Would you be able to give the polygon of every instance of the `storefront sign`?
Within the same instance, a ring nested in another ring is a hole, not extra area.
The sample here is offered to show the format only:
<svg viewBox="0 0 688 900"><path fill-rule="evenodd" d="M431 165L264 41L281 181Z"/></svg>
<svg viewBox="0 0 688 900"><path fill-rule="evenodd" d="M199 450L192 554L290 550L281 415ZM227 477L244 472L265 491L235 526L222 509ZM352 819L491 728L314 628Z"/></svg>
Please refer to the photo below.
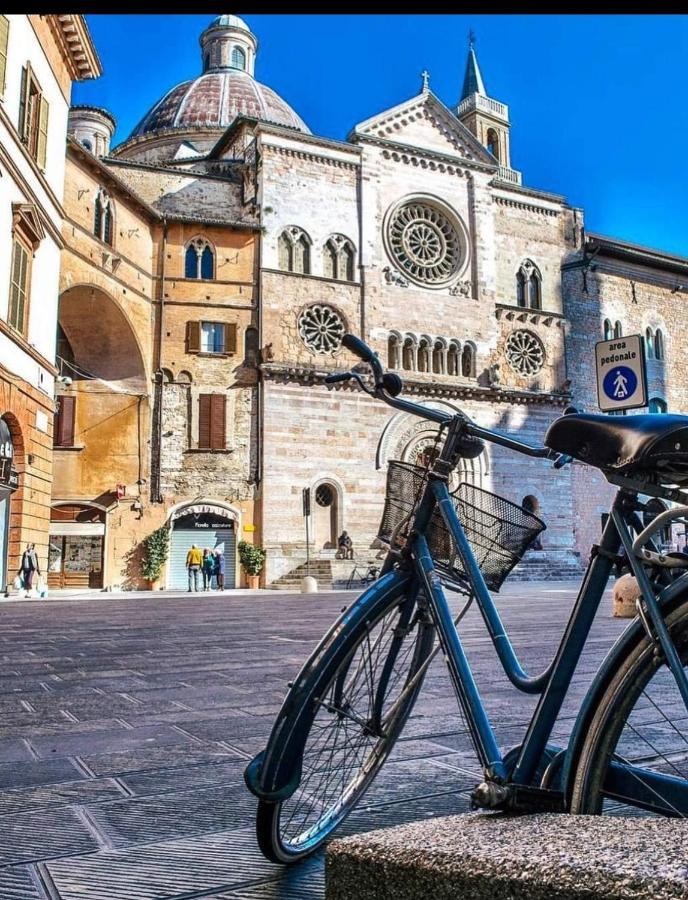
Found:
<svg viewBox="0 0 688 900"><path fill-rule="evenodd" d="M0 417L0 494L6 494L17 489L18 485L18 476L17 472L13 470L12 464L13 458L13 444L8 424Z"/></svg>
<svg viewBox="0 0 688 900"><path fill-rule="evenodd" d="M224 529L229 530L233 530L235 526L233 520L223 517L215 508L212 513L188 513L175 517L174 524L175 528L206 530Z"/></svg>

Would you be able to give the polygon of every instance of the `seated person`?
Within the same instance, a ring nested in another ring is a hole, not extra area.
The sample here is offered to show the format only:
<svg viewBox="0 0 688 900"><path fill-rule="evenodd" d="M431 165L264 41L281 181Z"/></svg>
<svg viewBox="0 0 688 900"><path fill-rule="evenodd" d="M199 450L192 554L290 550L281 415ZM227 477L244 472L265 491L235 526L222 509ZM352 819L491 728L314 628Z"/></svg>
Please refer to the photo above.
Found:
<svg viewBox="0 0 688 900"><path fill-rule="evenodd" d="M354 554L353 551L353 544L351 539L346 530L344 530L338 539L338 550L335 558L346 559L353 559Z"/></svg>

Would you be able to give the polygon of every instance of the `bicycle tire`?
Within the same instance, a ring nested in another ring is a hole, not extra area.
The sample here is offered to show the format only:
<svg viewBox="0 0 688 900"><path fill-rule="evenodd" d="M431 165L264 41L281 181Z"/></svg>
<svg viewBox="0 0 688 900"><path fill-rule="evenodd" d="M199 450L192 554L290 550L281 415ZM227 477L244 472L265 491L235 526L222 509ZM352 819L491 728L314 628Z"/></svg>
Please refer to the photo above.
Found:
<svg viewBox="0 0 688 900"><path fill-rule="evenodd" d="M622 803L632 798L612 794L603 788L612 758L625 762L631 761L625 748L632 743L626 736L634 738L636 759L645 761L643 766L634 765L634 776L642 786L644 769L666 770L667 757L646 734L657 724L670 734L674 731L681 736L683 752L688 744L688 726L681 725L682 733L672 718L666 717L666 726L661 722L662 711L652 695L662 696L667 702L671 699L663 680L678 693L663 655L656 653L654 644L645 636L629 650L615 672L592 717L575 771L571 796L571 812L581 814L603 814L612 805L641 806L636 803ZM671 634L684 666L688 665L688 595L666 619ZM688 782L688 763L679 771L682 778ZM640 724L645 709L644 719L658 719L656 724ZM650 748L658 752L654 760ZM684 711L684 722L688 717L688 710ZM636 716L636 725L631 722L632 716ZM672 806L670 798L666 798L668 806Z"/></svg>
<svg viewBox="0 0 688 900"><path fill-rule="evenodd" d="M372 606L364 602L344 613L333 626L304 667L308 672L308 683L300 689L296 680L282 707L289 711L280 724L279 717L270 740L283 740L285 734L304 742L301 765L309 752L316 752L321 728L315 734L315 751L310 746L316 720L324 709L326 716L339 716L338 712L328 708L327 702L334 685L342 684L342 695L347 687L352 695L355 685L356 670L352 679L348 676L360 650L366 642L371 649L370 636L388 617L392 617L384 633L392 635L391 624L401 610L411 611L413 626L403 640L398 658L409 667L401 686L398 679L393 689L397 700L402 699L397 710L391 705L392 720L385 723L384 737L367 735L372 745L361 757L348 777L344 774L338 794L321 805L323 811L313 823L294 836L287 835L285 821L290 812L293 822L294 808L308 789L310 782L303 783L303 775L296 792L285 801L259 800L256 823L257 840L263 854L273 862L288 864L293 863L315 852L350 813L370 786L390 753L411 711L422 685L422 675L403 697L404 688L419 671L432 650L435 631L430 620L418 615L417 596L411 597L410 581L405 582L393 593ZM313 775L322 779L322 775L314 768ZM336 632L338 641L332 645L332 636ZM347 615L349 620L344 629L340 630ZM317 661L314 667L308 668L312 659ZM383 647L380 643L378 658L382 655ZM272 751L269 742L266 757ZM282 753L288 753L288 748L282 747ZM364 647L361 658L368 653ZM358 725L362 735L366 730Z"/></svg>

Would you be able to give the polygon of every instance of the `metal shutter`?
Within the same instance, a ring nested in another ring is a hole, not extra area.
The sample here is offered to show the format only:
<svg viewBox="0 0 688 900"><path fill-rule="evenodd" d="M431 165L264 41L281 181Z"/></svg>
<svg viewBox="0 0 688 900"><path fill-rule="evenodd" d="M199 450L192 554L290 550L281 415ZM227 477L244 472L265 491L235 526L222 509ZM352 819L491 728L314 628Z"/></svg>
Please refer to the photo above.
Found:
<svg viewBox="0 0 688 900"><path fill-rule="evenodd" d="M208 529L195 529L173 528L171 533L170 548L168 585L169 589L188 590L188 576L186 568L186 559L188 551L193 543L202 549L207 546L213 549L222 549L225 561L225 588L234 588L236 584L236 540L234 528ZM202 580L199 575L199 584L202 585Z"/></svg>

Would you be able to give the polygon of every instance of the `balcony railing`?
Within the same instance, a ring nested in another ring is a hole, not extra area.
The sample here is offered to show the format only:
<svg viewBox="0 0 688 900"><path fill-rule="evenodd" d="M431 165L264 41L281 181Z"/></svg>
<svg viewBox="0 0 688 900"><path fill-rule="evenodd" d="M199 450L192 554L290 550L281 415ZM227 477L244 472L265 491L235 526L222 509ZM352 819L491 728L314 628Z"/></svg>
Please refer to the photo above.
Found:
<svg viewBox="0 0 688 900"><path fill-rule="evenodd" d="M522 183L522 176L520 172L503 166L498 167L497 177L499 180L519 185Z"/></svg>
<svg viewBox="0 0 688 900"><path fill-rule="evenodd" d="M508 106L498 101L480 94L474 93L465 98L459 105L457 110L458 116L473 110L481 110L491 114L508 122Z"/></svg>

